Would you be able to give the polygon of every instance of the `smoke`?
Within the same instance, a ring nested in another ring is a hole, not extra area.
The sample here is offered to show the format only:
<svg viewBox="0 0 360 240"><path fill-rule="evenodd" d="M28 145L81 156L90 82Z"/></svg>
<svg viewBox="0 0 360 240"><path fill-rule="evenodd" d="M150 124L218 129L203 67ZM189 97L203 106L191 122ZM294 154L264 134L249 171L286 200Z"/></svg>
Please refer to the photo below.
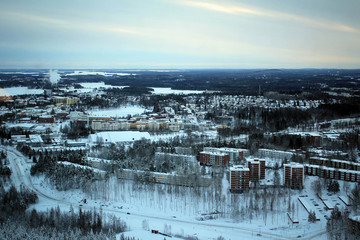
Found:
<svg viewBox="0 0 360 240"><path fill-rule="evenodd" d="M57 70L54 70L50 69L49 72L49 79L50 83L55 85L56 84L58 83L61 77L59 76L61 75L59 75Z"/></svg>

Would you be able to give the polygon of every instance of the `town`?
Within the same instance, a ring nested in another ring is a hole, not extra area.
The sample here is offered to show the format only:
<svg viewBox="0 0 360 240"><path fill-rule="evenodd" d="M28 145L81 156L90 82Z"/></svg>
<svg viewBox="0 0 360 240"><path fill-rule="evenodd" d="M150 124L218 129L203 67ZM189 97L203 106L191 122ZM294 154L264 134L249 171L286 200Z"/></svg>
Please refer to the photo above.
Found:
<svg viewBox="0 0 360 240"><path fill-rule="evenodd" d="M1 167L3 176L34 191L41 198L83 209L100 208L105 212L114 212L126 217L143 218L142 228L150 234L161 231L167 236L188 239L189 232L178 234L179 230L168 226L179 220L199 223L203 229L210 223L234 227L260 239L271 237L279 239L306 238L328 234L355 239L360 229L359 213L360 189L359 93L347 85L359 85L360 71L328 72L324 71L296 73L297 81L305 82L312 76L314 80L303 89L292 81L283 82L282 91L275 91L269 80L285 77L282 71L247 72L246 83L253 77L255 82L247 85L246 91L216 87L216 83L209 80L214 72L170 71L99 71L45 70L47 71L0 72L0 107ZM207 85L196 89L189 80L202 73ZM234 77L242 78L244 72L222 71L223 81ZM61 202L64 191L73 194L68 202ZM155 214L167 221L163 230L159 220L152 219ZM192 239L203 239L207 230L201 230L198 237L191 235ZM188 89L171 89L181 82ZM6 190L10 185L8 180L1 183ZM229 239L226 234L217 239Z"/></svg>

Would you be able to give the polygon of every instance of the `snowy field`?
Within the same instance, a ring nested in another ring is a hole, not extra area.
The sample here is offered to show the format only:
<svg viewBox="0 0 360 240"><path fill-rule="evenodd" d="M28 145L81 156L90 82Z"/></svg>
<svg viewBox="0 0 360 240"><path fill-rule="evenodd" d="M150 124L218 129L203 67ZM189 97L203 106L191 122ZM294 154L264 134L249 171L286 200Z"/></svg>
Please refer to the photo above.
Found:
<svg viewBox="0 0 360 240"><path fill-rule="evenodd" d="M73 87L66 88L62 88L60 89L67 92L70 91L75 91L75 90L79 93L89 93L103 89L116 88L122 89L123 88L128 86L119 86L107 85L103 82L97 82L95 83L80 83L80 85L84 88L76 89ZM7 94L12 96L23 95L39 95L44 94L44 90L42 89L30 89L26 87L12 87L8 88L3 89ZM203 92L204 91L188 90L176 90L169 88L156 88L156 86L152 92L153 95L157 95L180 94L187 95L192 94L202 94Z"/></svg>
<svg viewBox="0 0 360 240"><path fill-rule="evenodd" d="M204 91L188 90L174 90L170 88L159 88L151 87L155 90L151 93L153 94L158 95L178 94L182 94L184 95L193 94L202 94L203 92Z"/></svg>
<svg viewBox="0 0 360 240"><path fill-rule="evenodd" d="M63 89L61 90L72 91L77 90L77 92L83 93L87 93L95 91L95 89L99 90L102 89L117 88L121 89L129 86L118 86L108 85L103 82L92 82L88 83L78 83L84 88L79 89L75 89L72 87L68 89ZM203 91L189 90L176 90L169 88L153 87L149 87L153 89L152 94L157 95L179 94L185 94L183 95L194 94L199 94L203 93Z"/></svg>
<svg viewBox="0 0 360 240"><path fill-rule="evenodd" d="M75 88L72 86L65 88L59 88L63 91L68 92L72 91L71 92L75 91L79 93L95 93L100 91L100 93L102 89L117 88L121 89L127 86L118 86L108 85L103 82L89 82L91 83L86 82L84 83L80 83L78 84L82 86L82 88Z"/></svg>
<svg viewBox="0 0 360 240"><path fill-rule="evenodd" d="M103 132L98 132L94 134L89 135L89 140L90 144L95 144L99 142L100 141L103 143L110 143L131 142L143 139L149 139L153 141L164 140L172 138L178 136L182 136L186 134L182 132L180 132L165 134L150 135L148 132L130 131L105 131Z"/></svg>
<svg viewBox="0 0 360 240"><path fill-rule="evenodd" d="M93 110L88 111L89 116L108 117L112 117L116 118L119 117L121 118L126 117L129 115L133 116L134 115L140 115L147 111L147 109L143 107L139 106L123 106L123 107L111 109Z"/></svg>
<svg viewBox="0 0 360 240"><path fill-rule="evenodd" d="M9 94L13 96L22 95L37 95L44 94L44 90L42 89L30 89L26 87L12 87L8 88L4 88L5 91Z"/></svg>
<svg viewBox="0 0 360 240"><path fill-rule="evenodd" d="M116 88L121 89L127 86L118 86L108 85L103 82L96 82L94 83L80 83L80 85L84 88L79 89L75 89L78 91L76 92L85 93L93 92L95 89L100 90L98 89L103 89Z"/></svg>
<svg viewBox="0 0 360 240"><path fill-rule="evenodd" d="M80 83L81 86L85 89L94 90L92 89L99 88L122 88L126 86L119 86L107 85L103 82L91 82L89 83Z"/></svg>
<svg viewBox="0 0 360 240"><path fill-rule="evenodd" d="M67 92L70 91L75 91L75 90L79 93L90 93L96 91L98 91L102 89L117 88L121 89L128 86L118 86L108 85L103 82L98 82L94 83L80 83L80 85L84 88L76 89L73 87L66 88L62 88L60 89ZM30 89L26 87L12 87L8 88L4 88L5 92L12 96L23 95L40 95L44 93L44 89ZM203 91L191 90L176 90L169 88L167 88L149 87L155 90L151 92L153 95L157 95L180 94L187 95L192 94L201 94L205 92Z"/></svg>
<svg viewBox="0 0 360 240"><path fill-rule="evenodd" d="M94 71L75 71L72 73L65 74L65 76L83 75L96 75L107 76L111 76L115 75L122 76L135 75L137 74L129 73L116 73L110 72Z"/></svg>
<svg viewBox="0 0 360 240"><path fill-rule="evenodd" d="M99 141L103 143L111 143L130 142L142 139L142 138L149 139L151 135L147 132L129 131L107 131L105 132L98 132L94 134L89 135L89 142L94 144L99 142Z"/></svg>

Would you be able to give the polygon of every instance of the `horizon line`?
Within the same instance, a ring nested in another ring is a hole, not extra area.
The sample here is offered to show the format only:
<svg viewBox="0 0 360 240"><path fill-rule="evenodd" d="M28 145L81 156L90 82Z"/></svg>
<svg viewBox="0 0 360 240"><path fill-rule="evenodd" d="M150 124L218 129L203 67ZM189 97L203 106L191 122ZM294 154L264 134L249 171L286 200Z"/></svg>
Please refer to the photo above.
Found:
<svg viewBox="0 0 360 240"><path fill-rule="evenodd" d="M250 68L252 67L244 68L222 68L218 67L210 68L159 68L99 68L45 68L29 68L25 67L11 68L1 68L0 66L0 71L4 71L9 70L13 71L16 70L67 70L110 70L133 71L140 71L163 70L183 71L194 70L360 70L360 66L359 68L346 68L316 67L312 67L292 68L281 67L275 68L258 67Z"/></svg>

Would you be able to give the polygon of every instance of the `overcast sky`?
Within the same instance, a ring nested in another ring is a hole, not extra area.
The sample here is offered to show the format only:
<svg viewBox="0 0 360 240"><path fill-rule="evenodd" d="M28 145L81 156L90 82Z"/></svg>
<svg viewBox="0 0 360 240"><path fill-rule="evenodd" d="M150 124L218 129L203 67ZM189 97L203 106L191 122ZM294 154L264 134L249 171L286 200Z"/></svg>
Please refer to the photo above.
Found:
<svg viewBox="0 0 360 240"><path fill-rule="evenodd" d="M304 0L300 1L282 0L156 0L63 0L59 1L41 0L0 0L0 68L223 68L360 68L360 0Z"/></svg>

